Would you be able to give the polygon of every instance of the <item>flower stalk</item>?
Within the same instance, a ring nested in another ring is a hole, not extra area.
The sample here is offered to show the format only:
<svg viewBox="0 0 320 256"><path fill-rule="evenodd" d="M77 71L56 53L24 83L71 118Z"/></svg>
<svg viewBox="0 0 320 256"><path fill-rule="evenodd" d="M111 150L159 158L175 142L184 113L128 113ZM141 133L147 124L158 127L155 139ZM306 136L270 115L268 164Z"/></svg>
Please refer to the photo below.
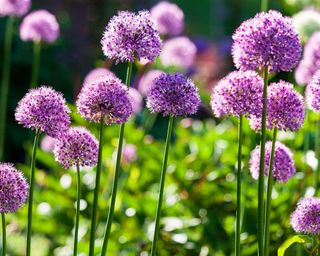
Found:
<svg viewBox="0 0 320 256"><path fill-rule="evenodd" d="M75 223L74 240L74 248L73 255L76 256L77 256L78 246L78 236L79 224L80 210L80 206L81 188L81 183L80 170L79 165L76 166L77 178L77 189L76 206L76 214Z"/></svg>
<svg viewBox="0 0 320 256"><path fill-rule="evenodd" d="M30 88L34 88L37 87L38 82L39 78L40 60L41 56L41 41L35 41L33 45L33 59L32 74Z"/></svg>
<svg viewBox="0 0 320 256"><path fill-rule="evenodd" d="M5 213L3 212L1 213L2 221L2 256L5 256L6 254L6 226Z"/></svg>

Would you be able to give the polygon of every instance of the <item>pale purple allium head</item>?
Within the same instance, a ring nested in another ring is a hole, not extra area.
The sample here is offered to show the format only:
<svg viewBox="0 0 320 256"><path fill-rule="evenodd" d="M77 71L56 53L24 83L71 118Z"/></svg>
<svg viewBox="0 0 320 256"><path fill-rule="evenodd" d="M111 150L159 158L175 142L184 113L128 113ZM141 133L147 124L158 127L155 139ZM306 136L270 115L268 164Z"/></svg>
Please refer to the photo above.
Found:
<svg viewBox="0 0 320 256"><path fill-rule="evenodd" d="M305 98L306 102L308 108L316 112L320 112L320 70L316 72L311 81L306 88L305 94Z"/></svg>
<svg viewBox="0 0 320 256"><path fill-rule="evenodd" d="M15 212L26 202L28 195L28 189L29 187L27 182L22 173L15 168L12 164L4 163L0 163L0 213L8 213Z"/></svg>
<svg viewBox="0 0 320 256"><path fill-rule="evenodd" d="M176 4L167 2L168 1L162 1L158 3L158 4L151 8L151 15L152 17L156 22L158 26L159 33L162 34L176 35L180 34L183 30L184 26L184 14L183 12Z"/></svg>
<svg viewBox="0 0 320 256"><path fill-rule="evenodd" d="M154 80L161 74L164 73L160 70L151 70L149 71L141 77L138 85L138 89L142 95L146 96L147 95L149 90L153 84Z"/></svg>
<svg viewBox="0 0 320 256"><path fill-rule="evenodd" d="M289 148L288 148L280 142L276 142L275 146L275 150L273 163L272 174L273 178L281 183L287 182L296 172L293 159L293 155ZM260 150L259 144L251 153L251 155L249 163L249 167L250 171L252 177L257 180L259 177ZM265 146L265 176L268 176L269 168L269 164L272 145L272 141L268 141Z"/></svg>
<svg viewBox="0 0 320 256"><path fill-rule="evenodd" d="M25 17L22 22L20 26L20 36L23 41L30 41L39 42L41 41L49 43L53 43L59 37L60 31L59 25L57 21L55 16L49 12L45 10L38 10L32 12Z"/></svg>
<svg viewBox="0 0 320 256"><path fill-rule="evenodd" d="M41 149L46 152L52 152L54 149L56 141L56 139L47 135L45 135L41 141L40 146Z"/></svg>
<svg viewBox="0 0 320 256"><path fill-rule="evenodd" d="M115 74L108 69L106 68L100 68L102 67L93 69L88 73L84 79L83 85L89 83L94 80L99 79L100 77L112 75L115 76Z"/></svg>
<svg viewBox="0 0 320 256"><path fill-rule="evenodd" d="M127 91L125 86L119 79L112 75L109 75L96 80L84 85L79 95L76 103L78 112L81 116L89 121L99 123L102 117L103 117L106 124L109 125L113 123L121 124L127 122L132 113L132 107L130 99Z"/></svg>
<svg viewBox="0 0 320 256"><path fill-rule="evenodd" d="M147 98L147 105L148 109L152 112L157 112L161 113L165 116L169 115L178 116L182 116L191 115L196 113L200 104L200 99L197 88L194 84L192 80L179 73L170 74L165 72L155 79L154 83L150 89Z"/></svg>
<svg viewBox="0 0 320 256"><path fill-rule="evenodd" d="M137 57L138 61L142 58L152 61L160 54L162 43L155 23L148 11L141 11L136 14L128 11L121 11L110 20L103 35L101 42L103 51L105 56L116 61L116 63L121 62L133 62Z"/></svg>
<svg viewBox="0 0 320 256"><path fill-rule="evenodd" d="M142 96L139 91L134 88L130 87L128 93L131 101L132 107L132 111L134 114L138 113L142 110L143 106L143 100Z"/></svg>
<svg viewBox="0 0 320 256"><path fill-rule="evenodd" d="M263 80L256 72L252 71L234 71L218 82L218 84L214 87L213 92L211 96L211 105L213 112L216 117L221 117L225 115L231 115L237 117L241 115L252 115L261 116L261 111L263 103Z"/></svg>
<svg viewBox="0 0 320 256"><path fill-rule="evenodd" d="M264 67L268 67L270 72L289 71L293 69L297 64L300 58L302 50L298 35L292 24L292 19L288 17L284 17L281 13L273 10L266 13L263 12L258 14L253 18L242 23L233 36L234 42L232 48L232 54L235 65L238 69L245 70L252 70L261 69Z"/></svg>
<svg viewBox="0 0 320 256"><path fill-rule="evenodd" d="M193 65L196 56L197 50L196 46L195 45L189 38L183 36L167 40L163 45L163 48L161 53L160 56L161 63L165 66L175 66L184 68L188 68Z"/></svg>
<svg viewBox="0 0 320 256"><path fill-rule="evenodd" d="M98 156L98 142L96 138L85 128L81 127L71 127L66 135L57 140L54 150L55 157L56 161L60 163L64 168L68 169L73 166L77 167L94 166L97 164Z"/></svg>
<svg viewBox="0 0 320 256"><path fill-rule="evenodd" d="M124 165L129 164L133 162L137 159L137 149L135 145L131 144L125 144L122 149L122 154L121 163ZM119 149L115 149L114 154L113 152L113 157L116 158L117 150Z"/></svg>
<svg viewBox="0 0 320 256"><path fill-rule="evenodd" d="M62 94L57 92L50 87L42 86L35 89L28 90L30 91L20 100L16 109L15 118L18 123L22 125L26 128L30 128L34 130L38 130L45 133L50 136L55 138L63 135L69 128L70 122L69 109L66 105L65 99L63 98Z"/></svg>
<svg viewBox="0 0 320 256"><path fill-rule="evenodd" d="M309 198L305 198L300 201L297 205L297 206L296 210L292 213L291 218L291 225L293 229L297 232L299 232L312 235L319 235L320 233L320 198L311 197Z"/></svg>
<svg viewBox="0 0 320 256"><path fill-rule="evenodd" d="M0 17L7 16L22 16L27 13L31 6L31 1L29 0L0 0Z"/></svg>

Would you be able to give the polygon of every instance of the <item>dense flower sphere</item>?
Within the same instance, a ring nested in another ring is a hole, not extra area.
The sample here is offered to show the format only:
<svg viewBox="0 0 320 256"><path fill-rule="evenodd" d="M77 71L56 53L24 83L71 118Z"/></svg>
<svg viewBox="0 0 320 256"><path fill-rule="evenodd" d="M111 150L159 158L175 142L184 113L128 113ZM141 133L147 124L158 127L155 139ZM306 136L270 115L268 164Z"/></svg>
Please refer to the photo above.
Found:
<svg viewBox="0 0 320 256"><path fill-rule="evenodd" d="M125 86L119 79L112 75L108 75L95 80L90 83L84 85L79 95L76 103L79 114L86 119L93 122L99 123L102 117L107 125L114 123L120 124L124 123L128 120L132 113L132 105L127 91Z"/></svg>
<svg viewBox="0 0 320 256"><path fill-rule="evenodd" d="M106 68L99 67L92 70L88 73L84 79L84 84L90 83L92 81L100 78L101 77L106 76L113 75L115 76L113 72Z"/></svg>
<svg viewBox="0 0 320 256"><path fill-rule="evenodd" d="M183 12L176 4L167 2L168 1L162 1L158 3L158 4L151 8L151 15L152 17L156 22L158 26L159 33L162 34L176 35L180 34L183 30L184 26L184 14Z"/></svg>
<svg viewBox="0 0 320 256"><path fill-rule="evenodd" d="M40 143L40 147L43 151L48 152L52 152L54 149L56 141L56 139L47 135L45 135L41 141Z"/></svg>
<svg viewBox="0 0 320 256"><path fill-rule="evenodd" d="M218 82L218 84L214 87L213 92L211 96L211 105L213 112L216 117L221 117L225 115L230 115L238 117L241 115L253 115L260 116L263 103L263 80L256 72L252 71L234 71Z"/></svg>
<svg viewBox="0 0 320 256"><path fill-rule="evenodd" d="M319 235L320 233L320 198L311 197L309 198L305 198L300 201L297 206L296 210L292 213L291 218L291 224L293 229L297 232L301 232L306 234L315 235Z"/></svg>
<svg viewBox="0 0 320 256"><path fill-rule="evenodd" d="M156 77L157 78L160 74L164 73L160 70L150 70L140 78L138 85L138 89L141 94L145 96L147 95L149 90L153 84Z"/></svg>
<svg viewBox="0 0 320 256"><path fill-rule="evenodd" d="M290 71L296 66L300 58L302 49L297 33L292 24L291 18L282 16L282 14L276 11L272 10L266 13L263 12L258 14L253 18L242 23L233 36L234 42L232 48L232 54L235 65L238 69L245 70L252 70L261 69L264 67L268 67L270 72L285 71Z"/></svg>
<svg viewBox="0 0 320 256"><path fill-rule="evenodd" d="M316 72L311 81L308 85L305 92L306 103L309 109L310 109L316 112L320 112L320 70Z"/></svg>
<svg viewBox="0 0 320 256"><path fill-rule="evenodd" d="M134 88L130 87L128 93L131 101L132 107L132 111L134 114L138 113L142 110L143 106L143 100L142 96L139 91Z"/></svg>
<svg viewBox="0 0 320 256"><path fill-rule="evenodd" d="M56 161L60 163L64 168L68 169L73 166L77 167L94 166L97 164L98 156L98 142L96 138L85 128L81 127L71 127L66 135L56 141L54 152Z"/></svg>
<svg viewBox="0 0 320 256"><path fill-rule="evenodd" d="M31 0L0 0L0 17L5 16L22 16L27 13L31 6Z"/></svg>
<svg viewBox="0 0 320 256"><path fill-rule="evenodd" d="M29 187L27 182L22 173L15 168L12 164L4 163L0 163L0 213L6 213L15 212L26 202L28 195L28 189Z"/></svg>
<svg viewBox="0 0 320 256"><path fill-rule="evenodd" d="M160 54L161 46L161 40L155 23L148 11L141 11L136 14L128 11L121 11L110 20L103 35L101 42L103 51L106 57L116 60L116 62L132 62L137 58L138 60L142 58L152 61Z"/></svg>
<svg viewBox="0 0 320 256"><path fill-rule="evenodd" d="M152 113L157 112L161 113L165 116L169 115L178 116L183 115L181 116L190 115L196 113L200 104L200 99L197 88L192 81L183 75L179 73L170 74L164 73L155 79L154 83L150 89L147 98L147 106Z"/></svg>
<svg viewBox="0 0 320 256"><path fill-rule="evenodd" d="M70 111L66 104L65 100L62 95L50 87L42 86L35 89L28 90L30 91L19 101L17 109L16 108L15 118L18 123L22 125L26 128L30 128L34 130L38 130L45 133L50 136L55 138L61 136L69 129L70 121L70 117L69 115Z"/></svg>
<svg viewBox="0 0 320 256"><path fill-rule="evenodd" d="M285 183L295 174L296 170L294 164L292 151L280 142L276 142L275 146L275 150L273 163L272 174L273 178L281 183ZM249 162L249 166L250 172L252 177L257 180L259 177L260 153L260 146L258 145L251 153L250 161ZM268 141L265 146L266 153L265 154L265 176L268 176L269 168L270 155L271 155L272 142Z"/></svg>
<svg viewBox="0 0 320 256"><path fill-rule="evenodd" d="M25 17L22 22L20 26L20 36L23 41L30 41L39 42L41 41L49 43L53 43L59 37L60 31L59 25L54 15L49 12L45 10L38 10L32 12Z"/></svg>

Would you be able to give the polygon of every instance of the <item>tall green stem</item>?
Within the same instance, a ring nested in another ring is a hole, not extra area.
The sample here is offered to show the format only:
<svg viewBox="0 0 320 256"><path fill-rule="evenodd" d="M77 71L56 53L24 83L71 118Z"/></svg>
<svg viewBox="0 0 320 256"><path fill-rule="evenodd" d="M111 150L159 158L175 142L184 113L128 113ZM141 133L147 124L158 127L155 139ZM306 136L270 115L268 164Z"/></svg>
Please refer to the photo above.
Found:
<svg viewBox="0 0 320 256"><path fill-rule="evenodd" d="M26 255L26 256L30 256L31 249L31 245L32 225L32 220L33 204L34 186L35 174L35 170L36 156L39 140L40 135L40 131L37 130L35 134L34 142L33 146L31 162L30 184L29 193L28 215L27 235Z"/></svg>
<svg viewBox="0 0 320 256"><path fill-rule="evenodd" d="M8 90L10 77L10 71L11 53L13 33L14 23L14 17L8 17L6 27L4 47L3 60L3 70L1 84L0 108L0 161L4 160L3 159L4 148L5 136L6 118L7 110Z"/></svg>
<svg viewBox="0 0 320 256"><path fill-rule="evenodd" d="M261 3L261 11L266 12L268 9L268 0L262 0Z"/></svg>
<svg viewBox="0 0 320 256"><path fill-rule="evenodd" d="M6 228L5 213L2 212L1 214L2 218L2 256L5 256L6 254Z"/></svg>
<svg viewBox="0 0 320 256"><path fill-rule="evenodd" d="M80 209L80 205L81 187L81 183L80 170L79 165L76 166L77 176L77 189L76 206L76 214L75 223L74 240L74 250L73 255L76 256L77 256L78 242L78 233L79 225Z"/></svg>
<svg viewBox="0 0 320 256"><path fill-rule="evenodd" d="M30 88L34 88L37 87L39 76L40 61L41 51L41 43L39 40L38 42L34 42L33 49L33 59L32 74Z"/></svg>
<svg viewBox="0 0 320 256"><path fill-rule="evenodd" d="M318 120L316 124L316 133L315 146L315 150L316 156L318 160L318 162L317 167L314 173L314 182L315 196L318 190L319 179L320 171L320 120Z"/></svg>
<svg viewBox="0 0 320 256"><path fill-rule="evenodd" d="M309 147L309 125L310 119L309 121L310 117L309 119L310 114L308 110L309 109L306 109L305 120L306 120L304 126L304 162L307 163L307 154Z"/></svg>

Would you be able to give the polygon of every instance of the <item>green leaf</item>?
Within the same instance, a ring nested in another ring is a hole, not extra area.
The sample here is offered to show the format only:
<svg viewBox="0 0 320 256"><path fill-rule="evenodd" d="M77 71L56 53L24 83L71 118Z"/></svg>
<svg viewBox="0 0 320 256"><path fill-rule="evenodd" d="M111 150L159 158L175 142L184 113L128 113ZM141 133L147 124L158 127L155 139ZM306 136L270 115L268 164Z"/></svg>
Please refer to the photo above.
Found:
<svg viewBox="0 0 320 256"><path fill-rule="evenodd" d="M278 256L284 256L285 252L292 244L297 243L301 243L301 244L305 243L305 241L301 236L295 235L297 236L294 236L286 240L281 246L280 248L279 246L278 252Z"/></svg>

